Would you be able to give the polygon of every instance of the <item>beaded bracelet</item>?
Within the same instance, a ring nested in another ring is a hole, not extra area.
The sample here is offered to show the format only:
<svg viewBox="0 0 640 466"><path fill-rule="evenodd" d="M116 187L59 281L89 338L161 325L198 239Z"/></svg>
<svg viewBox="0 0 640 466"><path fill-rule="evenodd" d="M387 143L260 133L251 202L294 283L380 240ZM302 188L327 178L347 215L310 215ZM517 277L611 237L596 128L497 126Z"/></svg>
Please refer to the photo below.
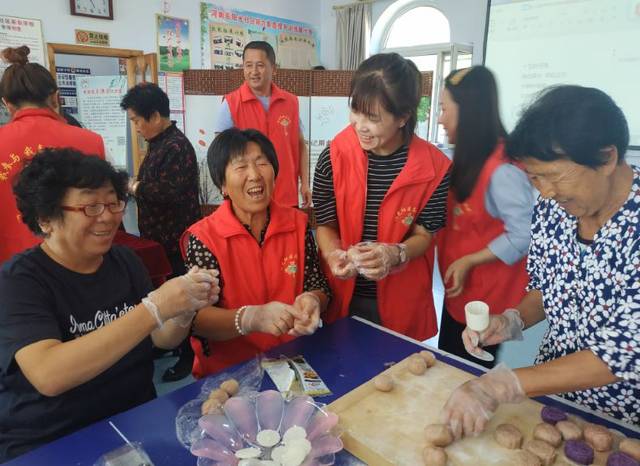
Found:
<svg viewBox="0 0 640 466"><path fill-rule="evenodd" d="M158 308L156 304L150 299L150 295L149 295L141 300L142 303L149 312L155 319L157 323L157 327L160 328L163 326L163 322L160 316Z"/></svg>
<svg viewBox="0 0 640 466"><path fill-rule="evenodd" d="M242 329L240 323L241 314L245 311L248 306L241 306L236 312L235 314L234 321L235 328L238 333L244 337L245 333Z"/></svg>

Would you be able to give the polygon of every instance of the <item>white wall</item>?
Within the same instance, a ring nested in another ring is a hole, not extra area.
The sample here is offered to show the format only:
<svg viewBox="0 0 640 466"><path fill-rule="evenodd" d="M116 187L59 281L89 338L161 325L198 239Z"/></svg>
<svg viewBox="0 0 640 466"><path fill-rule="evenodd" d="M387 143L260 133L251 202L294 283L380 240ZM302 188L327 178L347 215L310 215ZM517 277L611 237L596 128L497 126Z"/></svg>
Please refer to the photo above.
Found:
<svg viewBox="0 0 640 466"><path fill-rule="evenodd" d="M114 21L70 16L69 0L0 0L0 14L43 20L43 32L45 41L71 44L75 43L74 28L110 33L111 47L142 50L148 53L156 51L156 32L155 13L162 13L163 3L170 5L167 15L187 19L190 23L190 36L192 55L191 67L196 69L201 67L200 50L200 0L113 0L114 8ZM210 3L229 8L242 9L268 15L309 23L320 33L320 3L314 0L272 0L266 1L244 0L211 0Z"/></svg>
<svg viewBox="0 0 640 466"><path fill-rule="evenodd" d="M416 1L413 3L438 8L450 20L452 42L470 44L474 45L474 63L481 63L486 19L487 0L425 0L420 2ZM352 0L321 0L320 22L322 27L321 32L321 61L328 69L337 67L336 44L336 19L332 6L352 3ZM394 4L396 0L379 0L372 3L372 16L374 26L388 7ZM399 0L405 3L409 0Z"/></svg>

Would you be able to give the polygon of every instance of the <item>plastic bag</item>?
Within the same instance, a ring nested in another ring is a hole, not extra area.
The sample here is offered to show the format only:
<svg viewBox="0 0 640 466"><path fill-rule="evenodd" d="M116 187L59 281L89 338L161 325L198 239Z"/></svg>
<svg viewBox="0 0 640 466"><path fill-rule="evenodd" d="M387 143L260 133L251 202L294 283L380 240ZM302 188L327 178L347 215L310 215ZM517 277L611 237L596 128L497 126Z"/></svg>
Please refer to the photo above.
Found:
<svg viewBox="0 0 640 466"><path fill-rule="evenodd" d="M242 395L258 391L262 382L264 371L261 366L261 358L255 358L231 370L229 370L206 377L198 397L184 404L178 411L176 418L176 435L181 444L188 450L194 442L201 437L202 431L198 425L198 421L202 415L201 411L202 403L207 400L210 393L218 388L224 381L232 378L238 381L240 386L239 395Z"/></svg>

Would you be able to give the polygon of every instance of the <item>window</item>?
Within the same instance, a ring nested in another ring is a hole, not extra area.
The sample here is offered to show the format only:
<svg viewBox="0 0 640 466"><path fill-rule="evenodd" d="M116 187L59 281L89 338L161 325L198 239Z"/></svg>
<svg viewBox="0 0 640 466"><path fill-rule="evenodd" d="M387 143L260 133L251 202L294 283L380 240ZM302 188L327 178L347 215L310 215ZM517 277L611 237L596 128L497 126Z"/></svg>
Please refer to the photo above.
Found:
<svg viewBox="0 0 640 466"><path fill-rule="evenodd" d="M390 26L387 38L385 42L385 48L402 47L442 43L446 43L450 42L450 33L449 22L443 13L432 7L419 6L412 8L394 19Z"/></svg>
<svg viewBox="0 0 640 466"><path fill-rule="evenodd" d="M433 77L432 102L421 102L417 132L422 137L438 144L446 144L445 133L437 123L440 89L443 79L452 70L452 65L456 69L472 66L472 46L452 43L449 21L444 13L434 6L432 2L424 0L397 0L384 11L374 27L371 45L372 53L385 52L396 52L413 61L420 71L432 71Z"/></svg>

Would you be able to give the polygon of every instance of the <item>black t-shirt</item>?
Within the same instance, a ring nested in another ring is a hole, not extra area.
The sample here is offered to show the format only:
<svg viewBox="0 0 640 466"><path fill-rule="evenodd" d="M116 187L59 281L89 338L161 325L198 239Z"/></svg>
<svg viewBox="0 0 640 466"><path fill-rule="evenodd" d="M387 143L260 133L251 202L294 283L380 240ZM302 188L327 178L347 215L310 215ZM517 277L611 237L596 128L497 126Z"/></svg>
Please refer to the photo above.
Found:
<svg viewBox="0 0 640 466"><path fill-rule="evenodd" d="M156 397L152 381L153 369L151 338L146 338L113 366L92 380L55 397L47 397L39 393L27 380L15 361L15 353L25 346L46 339L55 339L65 342L79 337L105 325L128 312L153 288L143 264L132 251L124 247L113 246L96 272L91 274L80 274L69 270L52 260L38 247L27 250L5 263L0 273L0 463L99 420L131 408Z"/></svg>

